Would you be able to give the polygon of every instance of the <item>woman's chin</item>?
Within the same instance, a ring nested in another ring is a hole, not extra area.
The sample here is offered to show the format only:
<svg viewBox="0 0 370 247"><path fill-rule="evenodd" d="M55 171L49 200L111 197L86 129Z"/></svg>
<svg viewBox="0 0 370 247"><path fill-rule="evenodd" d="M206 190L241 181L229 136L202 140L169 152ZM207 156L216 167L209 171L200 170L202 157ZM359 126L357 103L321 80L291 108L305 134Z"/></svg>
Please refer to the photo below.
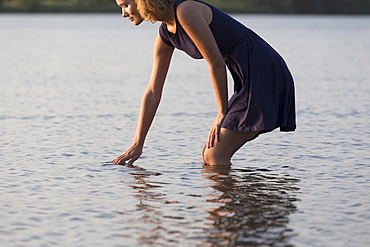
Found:
<svg viewBox="0 0 370 247"><path fill-rule="evenodd" d="M135 21L134 20L133 25L138 26L144 21L142 20L138 20L140 21Z"/></svg>

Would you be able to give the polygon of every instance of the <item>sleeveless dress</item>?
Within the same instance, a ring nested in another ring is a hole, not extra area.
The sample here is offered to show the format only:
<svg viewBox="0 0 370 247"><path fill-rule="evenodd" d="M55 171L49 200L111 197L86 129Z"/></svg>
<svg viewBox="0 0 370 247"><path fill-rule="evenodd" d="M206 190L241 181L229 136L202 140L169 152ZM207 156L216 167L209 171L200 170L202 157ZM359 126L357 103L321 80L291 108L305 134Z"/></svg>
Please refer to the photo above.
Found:
<svg viewBox="0 0 370 247"><path fill-rule="evenodd" d="M213 19L209 25L226 65L232 76L234 83L234 93L229 100L228 105L228 111L221 126L224 128L237 131L258 131L259 134L271 131L279 127L281 131L294 131L296 127L295 104L295 95L293 78L286 64L281 56L257 34L227 14L207 3L199 0L192 0L205 4L211 8L213 15ZM193 58L198 59L203 58L201 54L193 42L179 23L176 12L178 5L188 0L177 0L174 5L176 25L176 33L173 34L168 31L166 24L162 23L159 28L159 34L164 43L183 51Z"/></svg>

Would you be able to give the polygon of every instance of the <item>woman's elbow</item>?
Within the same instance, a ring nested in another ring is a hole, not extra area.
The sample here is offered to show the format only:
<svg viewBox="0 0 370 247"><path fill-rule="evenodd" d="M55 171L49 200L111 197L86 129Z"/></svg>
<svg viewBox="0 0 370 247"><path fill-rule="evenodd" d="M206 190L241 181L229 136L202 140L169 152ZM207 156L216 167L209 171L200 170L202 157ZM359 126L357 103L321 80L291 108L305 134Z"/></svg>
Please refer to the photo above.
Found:
<svg viewBox="0 0 370 247"><path fill-rule="evenodd" d="M225 61L219 61L221 62L217 62L210 64L209 69L210 67L210 72L213 73L225 73L226 71L226 66L224 62Z"/></svg>
<svg viewBox="0 0 370 247"><path fill-rule="evenodd" d="M147 88L144 94L144 98L151 101L151 102L155 103L160 102L162 94L163 93L159 90L154 90L151 88Z"/></svg>

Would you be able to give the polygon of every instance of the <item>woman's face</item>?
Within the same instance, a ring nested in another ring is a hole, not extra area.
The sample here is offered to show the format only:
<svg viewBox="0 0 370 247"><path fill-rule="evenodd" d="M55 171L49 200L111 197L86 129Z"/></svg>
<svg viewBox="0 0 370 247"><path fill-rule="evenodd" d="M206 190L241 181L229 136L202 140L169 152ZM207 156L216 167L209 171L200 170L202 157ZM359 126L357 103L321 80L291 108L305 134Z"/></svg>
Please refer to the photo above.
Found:
<svg viewBox="0 0 370 247"><path fill-rule="evenodd" d="M127 18L136 26L141 24L143 21L143 19L139 13L137 9L137 4L136 6L135 0L116 0L117 5L121 7L122 9L122 17Z"/></svg>

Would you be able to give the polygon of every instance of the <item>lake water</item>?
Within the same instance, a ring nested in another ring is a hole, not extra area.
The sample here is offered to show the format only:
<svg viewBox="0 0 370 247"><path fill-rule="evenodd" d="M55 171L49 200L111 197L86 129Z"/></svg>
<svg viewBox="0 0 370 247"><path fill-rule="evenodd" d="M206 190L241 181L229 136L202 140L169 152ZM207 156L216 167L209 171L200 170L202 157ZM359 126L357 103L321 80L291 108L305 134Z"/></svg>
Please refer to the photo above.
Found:
<svg viewBox="0 0 370 247"><path fill-rule="evenodd" d="M293 133L274 132L263 135L240 150L233 159L233 167L228 170L203 166L200 153L217 110L206 62L193 60L181 52L176 52L165 88L163 100L147 140L143 156L132 167L115 165L109 162L129 147L135 132L141 98L151 71L152 44L159 24L146 23L136 28L118 13L97 15L79 14L14 14L0 14L0 246L366 246L370 246L370 80L370 17L332 16L234 15L238 19L257 32L282 54L295 77L297 106L297 131Z"/></svg>

